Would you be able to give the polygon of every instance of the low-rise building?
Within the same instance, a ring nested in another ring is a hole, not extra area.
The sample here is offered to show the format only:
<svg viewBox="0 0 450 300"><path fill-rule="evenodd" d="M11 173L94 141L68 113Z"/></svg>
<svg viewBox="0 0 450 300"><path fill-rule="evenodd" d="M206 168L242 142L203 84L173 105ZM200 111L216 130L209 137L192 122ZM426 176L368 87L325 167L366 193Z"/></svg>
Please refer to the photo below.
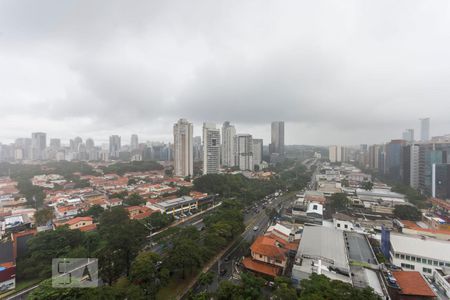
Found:
<svg viewBox="0 0 450 300"><path fill-rule="evenodd" d="M93 222L93 218L88 216L84 217L76 217L64 222L57 223L54 225L58 226L62 226L67 225L71 230L79 229L83 231L89 231L95 229L96 226Z"/></svg>
<svg viewBox="0 0 450 300"><path fill-rule="evenodd" d="M448 267L443 267L435 270L433 274L433 278L434 282L444 293L449 299L450 297L450 268Z"/></svg>
<svg viewBox="0 0 450 300"><path fill-rule="evenodd" d="M402 300L417 299L419 300L436 299L436 295L430 287L426 281L420 273L415 271L396 271L392 273L399 288L395 289L391 288L389 289L392 300Z"/></svg>
<svg viewBox="0 0 450 300"><path fill-rule="evenodd" d="M414 270L426 275L431 276L436 269L444 267L450 267L450 242L439 240L432 238L427 238L423 236L417 236L402 234L390 233L390 253L393 264L401 267L407 270Z"/></svg>
<svg viewBox="0 0 450 300"><path fill-rule="evenodd" d="M188 196L182 196L182 197L174 199L164 201L156 203L147 202L147 206L152 209L161 211L163 213L175 215L178 214L182 214L198 208L198 200Z"/></svg>
<svg viewBox="0 0 450 300"><path fill-rule="evenodd" d="M150 215L155 211L145 206L131 206L124 208L128 211L130 219L134 219L138 220L143 219L150 216Z"/></svg>

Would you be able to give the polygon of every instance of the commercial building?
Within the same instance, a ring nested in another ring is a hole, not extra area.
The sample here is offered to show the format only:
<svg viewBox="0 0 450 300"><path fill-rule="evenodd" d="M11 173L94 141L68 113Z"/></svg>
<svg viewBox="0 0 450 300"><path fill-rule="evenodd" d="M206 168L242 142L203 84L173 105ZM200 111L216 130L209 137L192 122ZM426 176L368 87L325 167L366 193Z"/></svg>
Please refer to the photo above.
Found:
<svg viewBox="0 0 450 300"><path fill-rule="evenodd" d="M185 119L181 119L173 126L174 140L174 172L175 176L180 176L184 177L193 175L193 125Z"/></svg>
<svg viewBox="0 0 450 300"><path fill-rule="evenodd" d="M422 118L421 120L420 118L421 130L421 140L422 142L426 142L430 140L430 118Z"/></svg>
<svg viewBox="0 0 450 300"><path fill-rule="evenodd" d="M446 199L450 199L450 164L432 164L432 197L435 198Z"/></svg>
<svg viewBox="0 0 450 300"><path fill-rule="evenodd" d="M351 283L350 270L346 252L346 245L344 239L343 231L331 228L320 226L305 226L296 256L292 271L292 279L295 284L299 284L302 279L307 279L313 273L322 274L333 280L339 280L344 282Z"/></svg>
<svg viewBox="0 0 450 300"><path fill-rule="evenodd" d="M409 143L413 143L414 141L414 129L406 129L402 134L402 139Z"/></svg>
<svg viewBox="0 0 450 300"><path fill-rule="evenodd" d="M378 161L379 159L380 146L378 145L372 145L370 146L369 147L369 166L370 168L375 170L378 169L379 163Z"/></svg>
<svg viewBox="0 0 450 300"><path fill-rule="evenodd" d="M188 196L182 196L182 197L161 202L152 204L147 203L147 206L152 209L161 211L163 213L175 215L185 213L198 208L198 200Z"/></svg>
<svg viewBox="0 0 450 300"><path fill-rule="evenodd" d="M263 147L263 140L261 139L253 139L253 164L258 166L262 163Z"/></svg>
<svg viewBox="0 0 450 300"><path fill-rule="evenodd" d="M135 150L138 149L139 143L138 139L138 135L137 134L133 134L131 135L130 146L131 150Z"/></svg>
<svg viewBox="0 0 450 300"><path fill-rule="evenodd" d="M235 151L235 165L239 167L240 170L246 170L253 171L253 145L252 136L249 134L237 134L234 141Z"/></svg>
<svg viewBox="0 0 450 300"><path fill-rule="evenodd" d="M401 267L406 270L415 270L425 275L429 275L431 276L436 269L444 267L450 267L450 242L422 236L417 236L402 234L390 233L390 254L393 264Z"/></svg>
<svg viewBox="0 0 450 300"><path fill-rule="evenodd" d="M111 135L109 139L109 158L112 159L118 159L121 147L121 137L117 135Z"/></svg>
<svg viewBox="0 0 450 300"><path fill-rule="evenodd" d="M46 139L46 133L40 132L34 132L33 134L32 132L31 145L31 150L32 160L41 160L45 159Z"/></svg>
<svg viewBox="0 0 450 300"><path fill-rule="evenodd" d="M402 148L405 142L404 140L391 140L391 142L386 145L386 165L385 174L389 176L392 179L400 181L402 177L402 172L401 174L402 166Z"/></svg>
<svg viewBox="0 0 450 300"><path fill-rule="evenodd" d="M211 123L204 123L203 126L203 174L215 174L219 172L220 160L220 130L216 128L216 125Z"/></svg>
<svg viewBox="0 0 450 300"><path fill-rule="evenodd" d="M284 122L282 121L276 121L271 123L271 143L269 146L269 153L270 155L274 153L276 153L283 157L285 153L285 131Z"/></svg>
<svg viewBox="0 0 450 300"><path fill-rule="evenodd" d="M233 124L232 126L229 121L227 121L223 123L222 130L222 165L229 167L231 167L235 166L235 144L234 146L235 140L236 130Z"/></svg>

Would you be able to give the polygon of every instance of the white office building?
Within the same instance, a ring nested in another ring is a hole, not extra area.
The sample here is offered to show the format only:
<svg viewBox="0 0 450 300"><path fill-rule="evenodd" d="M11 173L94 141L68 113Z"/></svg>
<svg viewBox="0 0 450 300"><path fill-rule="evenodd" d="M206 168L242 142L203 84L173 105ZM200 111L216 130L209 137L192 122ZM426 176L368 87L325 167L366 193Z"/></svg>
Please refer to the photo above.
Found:
<svg viewBox="0 0 450 300"><path fill-rule="evenodd" d="M218 173L220 164L220 130L216 128L216 125L211 123L204 123L203 126L203 174L214 174Z"/></svg>
<svg viewBox="0 0 450 300"><path fill-rule="evenodd" d="M240 170L246 170L253 171L253 152L252 154L253 148L253 142L251 134L237 134L234 141L235 147L235 165L239 167Z"/></svg>
<svg viewBox="0 0 450 300"><path fill-rule="evenodd" d="M174 172L175 176L179 176L184 177L193 175L193 125L185 119L181 119L173 126L174 142Z"/></svg>
<svg viewBox="0 0 450 300"><path fill-rule="evenodd" d="M431 276L435 270L444 267L450 267L450 242L429 238L411 235L391 233L390 238L391 252L391 256L393 264L407 270L413 270L418 271L425 275Z"/></svg>
<svg viewBox="0 0 450 300"><path fill-rule="evenodd" d="M422 118L424 119L420 119L421 125L421 140L422 142L426 142L430 140L430 118Z"/></svg>
<svg viewBox="0 0 450 300"><path fill-rule="evenodd" d="M222 165L229 167L231 167L235 166L235 162L234 151L235 151L234 140L236 134L236 130L234 126L229 123L231 122L227 121L223 123L222 130Z"/></svg>

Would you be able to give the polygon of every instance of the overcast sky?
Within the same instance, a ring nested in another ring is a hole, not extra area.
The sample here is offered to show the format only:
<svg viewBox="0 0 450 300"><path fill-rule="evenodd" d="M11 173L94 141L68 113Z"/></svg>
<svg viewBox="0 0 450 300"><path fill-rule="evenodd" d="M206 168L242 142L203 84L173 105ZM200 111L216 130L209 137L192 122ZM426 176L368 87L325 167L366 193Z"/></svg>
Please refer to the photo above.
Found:
<svg viewBox="0 0 450 300"><path fill-rule="evenodd" d="M414 128L419 137L419 117L431 116L431 134L436 135L450 133L450 2L437 0L307 1L214 1L128 1L104 0L88 1L0 0L0 142L12 142L16 137L29 136L32 131L44 131L51 137L59 137L64 140L78 136L106 140L110 134L121 134L124 142L128 144L131 132L139 134L141 140L172 140L172 125L182 116L193 122L196 135L200 135L203 120L220 124L229 119L240 133L250 133L267 143L270 137L270 121L285 120L286 144L344 144L377 143L400 137L404 128Z"/></svg>

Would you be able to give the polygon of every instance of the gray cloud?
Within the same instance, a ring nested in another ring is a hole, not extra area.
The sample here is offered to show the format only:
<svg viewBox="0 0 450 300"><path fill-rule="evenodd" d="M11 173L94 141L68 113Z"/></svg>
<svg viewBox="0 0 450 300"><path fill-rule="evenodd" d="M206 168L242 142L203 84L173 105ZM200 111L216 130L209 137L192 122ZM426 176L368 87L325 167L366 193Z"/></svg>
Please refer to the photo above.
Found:
<svg viewBox="0 0 450 300"><path fill-rule="evenodd" d="M8 141L19 135L24 136L35 130L47 131L51 136L85 135L104 139L111 133L127 135L136 132L148 139L170 139L172 125L179 117L187 117L198 125L207 120L219 123L229 119L238 125L238 130L268 139L270 120L285 120L287 124L287 142L308 144L379 142L399 136L404 128L418 127L418 117L431 116L433 135L449 133L450 123L447 115L450 108L450 10L447 1L349 1L345 2L319 1L214 1L115 1L1 1L0 6L0 124L0 141Z"/></svg>

